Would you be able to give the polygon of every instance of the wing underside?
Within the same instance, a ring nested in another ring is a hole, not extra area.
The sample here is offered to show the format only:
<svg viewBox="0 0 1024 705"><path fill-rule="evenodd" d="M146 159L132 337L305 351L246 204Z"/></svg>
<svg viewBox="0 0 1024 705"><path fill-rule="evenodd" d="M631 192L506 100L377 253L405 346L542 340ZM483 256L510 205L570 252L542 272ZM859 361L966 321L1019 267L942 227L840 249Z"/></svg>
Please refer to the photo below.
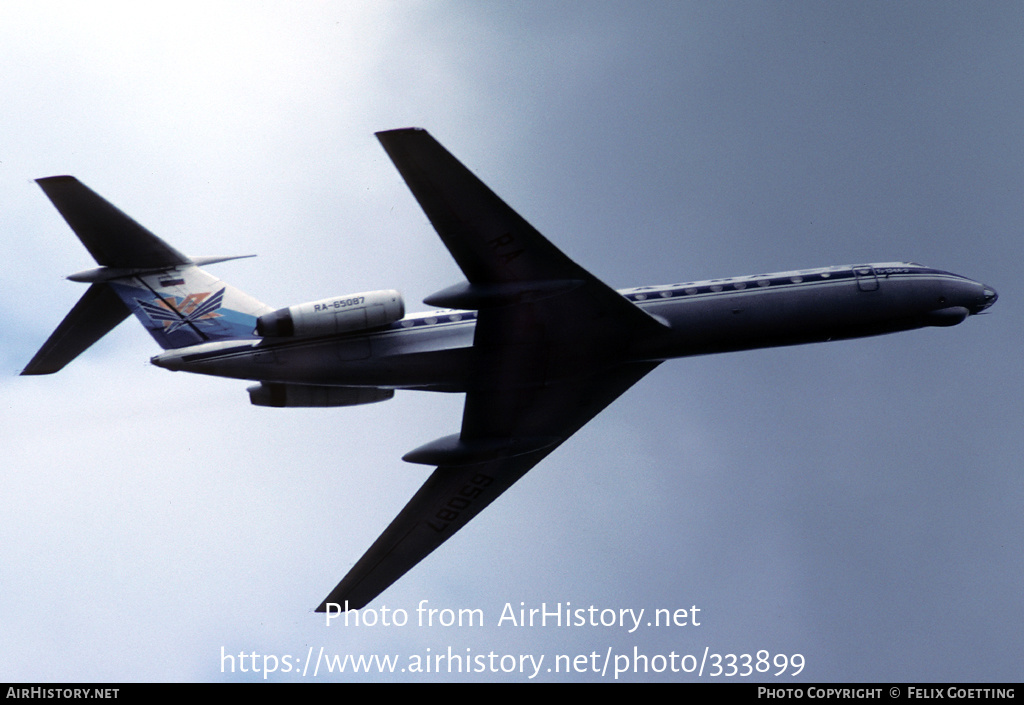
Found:
<svg viewBox="0 0 1024 705"><path fill-rule="evenodd" d="M462 436L490 436L496 431L511 431L526 437L556 432L559 436L552 443L542 448L465 465L439 466L382 534L316 610L324 613L332 602L341 610L362 608L465 525L571 435L658 364L638 363L621 366L596 378L587 378L544 390L517 391L504 395L468 393ZM495 403L520 407L522 413L514 417L475 412L479 404L491 409ZM514 428L508 428L508 422L514 418Z"/></svg>
<svg viewBox="0 0 1024 705"><path fill-rule="evenodd" d="M479 310L461 433L428 444L405 455L406 460L438 466L422 487L316 611L363 607L472 519L576 431L659 363L630 361L629 346L636 339L664 334L666 326L640 309L563 254L422 129L401 129L377 134L380 141L468 280L427 298L429 304Z"/></svg>

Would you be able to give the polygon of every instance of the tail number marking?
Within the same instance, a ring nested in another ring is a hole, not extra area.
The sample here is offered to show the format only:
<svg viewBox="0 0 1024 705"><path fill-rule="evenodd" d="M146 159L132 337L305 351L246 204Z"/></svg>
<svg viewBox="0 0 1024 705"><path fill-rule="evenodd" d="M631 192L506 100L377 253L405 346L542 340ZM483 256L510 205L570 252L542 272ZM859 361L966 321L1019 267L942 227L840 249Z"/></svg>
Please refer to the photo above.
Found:
<svg viewBox="0 0 1024 705"><path fill-rule="evenodd" d="M470 506L482 493L484 489L492 483L494 478L482 473L477 473L449 499L435 515L433 519L429 519L425 522L438 533L447 529L450 523L456 520L461 512Z"/></svg>
<svg viewBox="0 0 1024 705"><path fill-rule="evenodd" d="M328 303L319 303L314 306L314 312L324 312L332 310L337 310L362 305L365 301L365 297L359 296L345 299L337 299Z"/></svg>

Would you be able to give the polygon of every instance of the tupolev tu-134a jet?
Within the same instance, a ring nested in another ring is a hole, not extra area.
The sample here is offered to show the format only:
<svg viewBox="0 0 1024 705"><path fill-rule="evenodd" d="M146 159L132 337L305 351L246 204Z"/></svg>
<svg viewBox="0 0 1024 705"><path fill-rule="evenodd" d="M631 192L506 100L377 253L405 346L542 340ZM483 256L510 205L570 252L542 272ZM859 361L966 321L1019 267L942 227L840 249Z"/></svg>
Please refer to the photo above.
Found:
<svg viewBox="0 0 1024 705"><path fill-rule="evenodd" d="M866 263L614 291L561 252L422 129L402 129L378 133L379 140L467 279L427 297L425 303L445 310L407 315L399 292L384 290L344 295L275 310L203 271L200 266L233 258L191 258L180 253L69 175L39 179L40 186L100 266L68 277L91 286L23 371L27 375L56 373L133 312L165 351L151 362L165 369L251 380L250 402L275 408L348 406L388 400L399 389L465 393L461 431L409 451L403 460L437 467L421 488L316 610L360 609L427 556L638 380L669 358L862 337L932 326L952 326L989 308L998 298L994 289L956 274L908 262Z"/></svg>

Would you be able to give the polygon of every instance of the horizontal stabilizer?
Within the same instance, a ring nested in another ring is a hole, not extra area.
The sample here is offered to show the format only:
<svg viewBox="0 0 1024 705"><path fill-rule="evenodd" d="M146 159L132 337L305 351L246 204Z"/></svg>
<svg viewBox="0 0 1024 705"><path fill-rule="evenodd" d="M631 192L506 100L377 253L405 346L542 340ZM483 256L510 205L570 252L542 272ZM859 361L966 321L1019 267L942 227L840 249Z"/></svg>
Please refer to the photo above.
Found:
<svg viewBox="0 0 1024 705"><path fill-rule="evenodd" d="M193 259L182 254L70 175L37 179L39 185L100 266L73 274L68 279L92 285L21 374L47 374L59 371L133 312L163 349L175 349L213 341L254 339L255 320L272 309L203 271L198 266L238 257L206 257Z"/></svg>
<svg viewBox="0 0 1024 705"><path fill-rule="evenodd" d="M69 176L55 176L36 180L39 185L88 250L97 263L106 267L143 269L167 267L191 263L190 259L169 245L73 177Z"/></svg>
<svg viewBox="0 0 1024 705"><path fill-rule="evenodd" d="M23 375L38 375L56 373L124 320L130 313L129 308L108 285L98 283L91 286L21 373Z"/></svg>
<svg viewBox="0 0 1024 705"><path fill-rule="evenodd" d="M163 272L170 268L166 264L156 267L141 268L137 267L128 268L120 267L102 267L90 269L67 276L67 280L83 283L89 283L104 282L134 277L145 274L150 274ZM198 267L209 264L245 258L255 257L255 255L240 255L236 256L202 257L192 258L191 264Z"/></svg>

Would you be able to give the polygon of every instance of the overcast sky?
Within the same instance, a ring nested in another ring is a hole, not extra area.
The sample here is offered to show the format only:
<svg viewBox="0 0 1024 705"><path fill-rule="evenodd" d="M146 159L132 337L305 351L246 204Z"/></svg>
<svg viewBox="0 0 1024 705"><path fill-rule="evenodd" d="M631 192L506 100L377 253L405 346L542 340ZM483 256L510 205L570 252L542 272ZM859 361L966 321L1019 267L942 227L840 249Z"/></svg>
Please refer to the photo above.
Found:
<svg viewBox="0 0 1024 705"><path fill-rule="evenodd" d="M1004 2L319 2L45 2L0 4L0 238L5 263L0 311L0 469L0 681L218 681L262 679L221 659L221 652L305 659L308 653L398 656L401 671L390 676L318 675L315 680L529 680L517 667L520 654L545 659L536 680L612 680L612 674L551 672L557 655L629 656L630 680L692 680L696 674L634 672L633 655L802 654L801 675L754 674L768 681L1019 681L1024 600L1020 271L1024 225L1024 8ZM244 383L168 372L147 364L159 348L130 320L56 376L16 376L85 289L61 277L96 265L31 179L72 173L184 253L196 256L258 253L259 258L211 266L212 272L275 307L366 289L399 288L414 312L422 298L463 278L372 134L379 129L424 126L563 251L615 288L860 262L912 260L981 280L1001 293L990 313L961 324L857 341L681 360L662 365L553 454L471 524L370 605L409 613L406 627L326 627L315 609L430 473L399 458L410 449L460 429L462 396L401 392L386 403L343 410L263 409L249 405ZM641 628L497 625L504 605L646 610ZM410 673L414 658L449 653L516 657L515 673ZM419 601L437 609L480 609L487 624L474 627L417 627ZM699 626L647 627L652 610L699 607ZM274 681L314 681L294 672L271 674Z"/></svg>

